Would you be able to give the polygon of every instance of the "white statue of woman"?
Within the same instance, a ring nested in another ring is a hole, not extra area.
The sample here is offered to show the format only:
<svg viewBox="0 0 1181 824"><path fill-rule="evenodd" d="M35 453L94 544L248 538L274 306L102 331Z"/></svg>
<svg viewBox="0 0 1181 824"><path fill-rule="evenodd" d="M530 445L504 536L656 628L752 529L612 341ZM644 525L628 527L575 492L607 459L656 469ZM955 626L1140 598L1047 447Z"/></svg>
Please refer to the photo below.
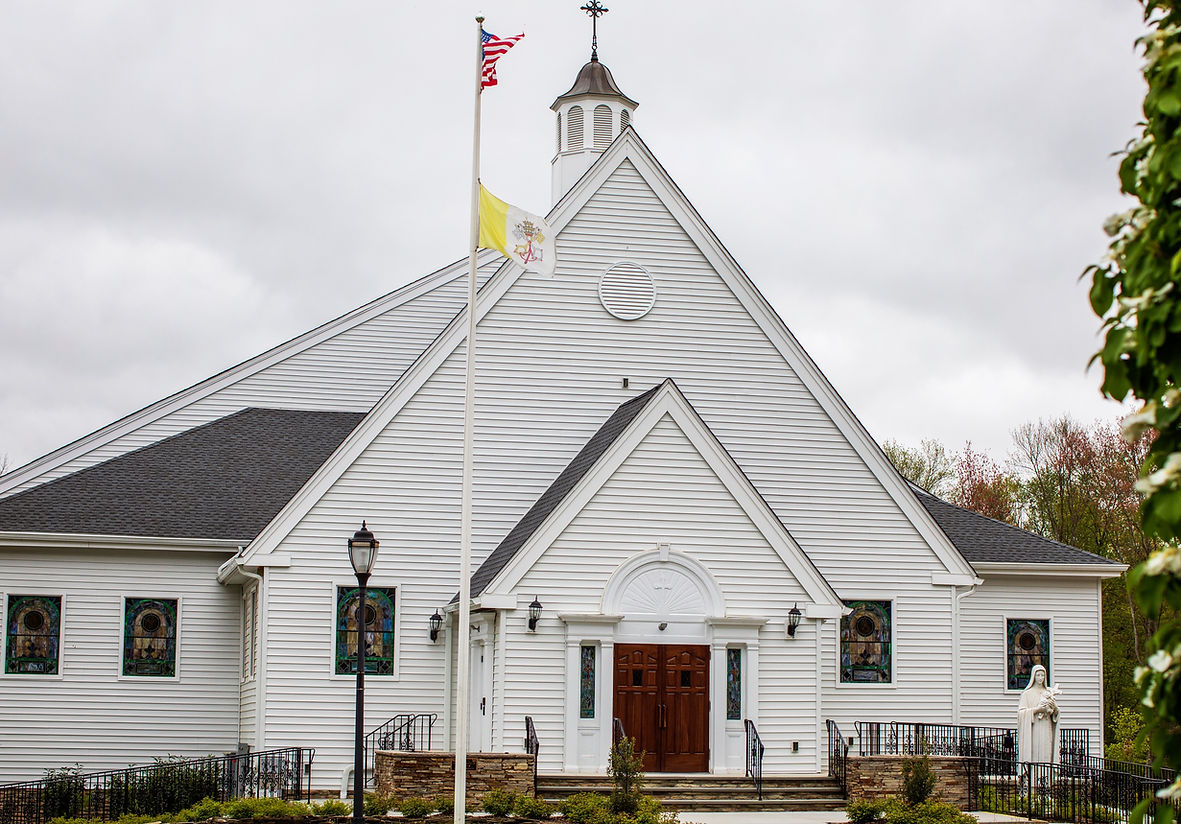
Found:
<svg viewBox="0 0 1181 824"><path fill-rule="evenodd" d="M1059 710L1056 700L1060 690L1047 684L1047 675L1045 667L1039 664L1033 667L1028 685L1021 695L1018 712L1017 741L1017 758L1019 762L1054 763L1058 761L1058 726Z"/></svg>

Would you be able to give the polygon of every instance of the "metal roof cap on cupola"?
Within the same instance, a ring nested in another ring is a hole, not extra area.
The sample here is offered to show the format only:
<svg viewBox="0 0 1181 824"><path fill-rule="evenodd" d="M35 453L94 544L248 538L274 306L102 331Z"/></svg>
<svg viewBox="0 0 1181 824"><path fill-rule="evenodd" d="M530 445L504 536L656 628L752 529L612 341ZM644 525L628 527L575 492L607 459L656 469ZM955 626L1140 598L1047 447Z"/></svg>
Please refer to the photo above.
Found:
<svg viewBox="0 0 1181 824"><path fill-rule="evenodd" d="M610 71L597 57L597 28L593 37L591 59L582 67L570 89L555 99L550 108L556 112L556 154L552 162L552 202L557 203L630 122L632 114L639 104L620 91ZM597 24L597 17L607 10L596 2L589 2L583 8Z"/></svg>

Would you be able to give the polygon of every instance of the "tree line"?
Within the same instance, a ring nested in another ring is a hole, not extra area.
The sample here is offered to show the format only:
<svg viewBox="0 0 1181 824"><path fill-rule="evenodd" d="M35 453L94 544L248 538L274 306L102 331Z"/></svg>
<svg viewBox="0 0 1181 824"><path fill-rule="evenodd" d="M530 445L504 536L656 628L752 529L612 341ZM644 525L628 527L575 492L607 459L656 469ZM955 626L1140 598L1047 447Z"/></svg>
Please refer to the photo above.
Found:
<svg viewBox="0 0 1181 824"><path fill-rule="evenodd" d="M1118 422L1100 421L1085 425L1067 416L1025 423L1012 431L1011 450L1001 462L967 444L955 453L936 440L925 440L916 448L888 440L882 448L904 477L923 489L954 504L1051 539L1135 567L1162 545L1159 539L1146 532L1141 521L1141 495L1135 486L1153 439L1147 432L1126 440ZM1149 614L1137 604L1126 574L1102 582L1102 603L1106 739L1109 743L1109 757L1141 761L1147 754L1145 746L1134 741L1139 725L1139 696L1133 679L1136 666L1143 666L1151 653L1148 640L1173 613L1166 605Z"/></svg>

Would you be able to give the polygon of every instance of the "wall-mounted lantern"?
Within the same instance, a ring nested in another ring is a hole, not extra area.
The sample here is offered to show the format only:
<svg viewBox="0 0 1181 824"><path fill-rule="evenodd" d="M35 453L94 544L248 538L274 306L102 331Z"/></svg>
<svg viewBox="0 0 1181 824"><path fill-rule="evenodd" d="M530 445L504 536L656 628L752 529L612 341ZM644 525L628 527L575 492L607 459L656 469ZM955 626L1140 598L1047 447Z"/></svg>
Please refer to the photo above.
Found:
<svg viewBox="0 0 1181 824"><path fill-rule="evenodd" d="M528 630L532 632L536 630L536 626L541 616L542 605L536 596L529 606Z"/></svg>
<svg viewBox="0 0 1181 824"><path fill-rule="evenodd" d="M798 627L802 618L802 613L798 608L798 603L792 606L794 607L788 612L787 627L787 636L794 638Z"/></svg>
<svg viewBox="0 0 1181 824"><path fill-rule="evenodd" d="M433 614L429 619L429 627L430 625L429 635L431 642L436 642L443 622L443 618L437 608Z"/></svg>

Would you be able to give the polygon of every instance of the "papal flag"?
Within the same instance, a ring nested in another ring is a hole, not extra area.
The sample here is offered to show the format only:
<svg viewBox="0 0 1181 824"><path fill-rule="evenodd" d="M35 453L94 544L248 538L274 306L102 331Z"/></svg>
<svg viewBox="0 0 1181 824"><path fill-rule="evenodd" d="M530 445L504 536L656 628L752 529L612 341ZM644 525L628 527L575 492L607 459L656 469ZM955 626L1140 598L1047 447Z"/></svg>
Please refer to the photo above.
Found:
<svg viewBox="0 0 1181 824"><path fill-rule="evenodd" d="M555 268L555 245L554 232L544 219L509 204L494 196L480 184L479 222L480 226L478 246L496 250L525 269L552 278Z"/></svg>

